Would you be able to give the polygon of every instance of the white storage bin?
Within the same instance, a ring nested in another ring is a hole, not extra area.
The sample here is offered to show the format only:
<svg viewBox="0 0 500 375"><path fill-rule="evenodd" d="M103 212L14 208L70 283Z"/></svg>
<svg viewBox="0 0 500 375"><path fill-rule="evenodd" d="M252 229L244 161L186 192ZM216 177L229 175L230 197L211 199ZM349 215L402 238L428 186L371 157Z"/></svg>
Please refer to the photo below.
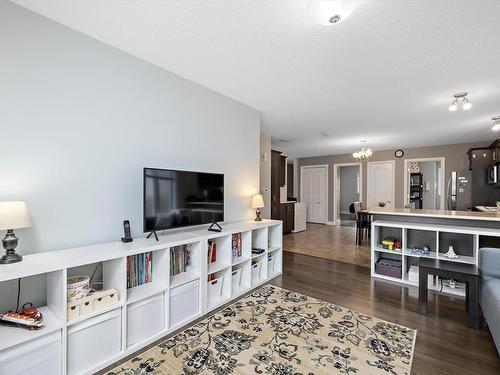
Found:
<svg viewBox="0 0 500 375"><path fill-rule="evenodd" d="M169 315L170 327L173 327L179 324L188 321L196 316L200 313L199 294L200 296L199 279L172 289L170 292Z"/></svg>
<svg viewBox="0 0 500 375"><path fill-rule="evenodd" d="M93 297L93 310L94 312L98 312L103 310L107 308L107 301L106 294L101 292L97 292Z"/></svg>
<svg viewBox="0 0 500 375"><path fill-rule="evenodd" d="M30 341L0 352L0 375L62 375L62 348L61 331L57 331L35 340Z"/></svg>
<svg viewBox="0 0 500 375"><path fill-rule="evenodd" d="M118 309L74 325L68 328L67 354L68 374L70 375L82 372L88 370L120 353L121 349L121 309Z"/></svg>
<svg viewBox="0 0 500 375"><path fill-rule="evenodd" d="M142 341L165 328L164 313L164 298L163 293L132 304L127 308L127 345L129 346Z"/></svg>
<svg viewBox="0 0 500 375"><path fill-rule="evenodd" d="M261 270L262 262L257 262L259 263L252 264L252 267L251 272L252 280L256 281L260 279L261 275Z"/></svg>
<svg viewBox="0 0 500 375"><path fill-rule="evenodd" d="M268 257L268 274L271 274L275 272L275 268L276 258L277 258L276 254L269 254Z"/></svg>
<svg viewBox="0 0 500 375"><path fill-rule="evenodd" d="M241 273L242 269L240 268L239 268L232 271L232 288L233 294L236 290L237 292L240 288L241 282Z"/></svg>
<svg viewBox="0 0 500 375"><path fill-rule="evenodd" d="M80 316L91 314L94 312L94 304L93 297L89 296L90 297L86 297L80 300L81 301L80 306L80 313L79 311Z"/></svg>
<svg viewBox="0 0 500 375"><path fill-rule="evenodd" d="M224 276L222 275L208 282L207 286L208 292L208 298L209 304L212 304L218 300L219 300L222 294L223 283L224 281Z"/></svg>
<svg viewBox="0 0 500 375"><path fill-rule="evenodd" d="M106 291L107 295L106 296L106 303L107 307L110 307L111 306L119 303L119 293L117 290L113 289Z"/></svg>
<svg viewBox="0 0 500 375"><path fill-rule="evenodd" d="M76 319L80 316L80 306L79 301L71 301L73 302L68 302L67 307L67 320L70 321Z"/></svg>

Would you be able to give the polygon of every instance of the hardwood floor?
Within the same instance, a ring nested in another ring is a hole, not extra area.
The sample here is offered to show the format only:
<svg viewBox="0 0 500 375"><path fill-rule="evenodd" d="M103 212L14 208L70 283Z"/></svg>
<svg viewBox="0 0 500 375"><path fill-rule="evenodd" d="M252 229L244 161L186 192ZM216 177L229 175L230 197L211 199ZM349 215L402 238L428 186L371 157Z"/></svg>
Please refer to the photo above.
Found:
<svg viewBox="0 0 500 375"><path fill-rule="evenodd" d="M284 256L284 274L271 282L273 284L324 300L370 315L418 330L412 369L412 375L450 374L457 375L500 375L500 360L487 327L477 330L467 327L464 300L431 291L429 295L429 315L423 316L418 314L418 297L417 288L404 286L371 279L369 268L287 252Z"/></svg>
<svg viewBox="0 0 500 375"><path fill-rule="evenodd" d="M480 330L471 329L466 324L466 315L463 299L436 293L431 291L429 295L429 315L423 316L418 314L418 289L380 281L371 280L370 270L364 267L288 252L284 252L284 275L272 280L271 284L286 288L382 319L418 330L411 375L500 375L500 360L488 329L484 327ZM98 374L107 374L113 367L130 359L151 347L178 333L180 329L101 371Z"/></svg>
<svg viewBox="0 0 500 375"><path fill-rule="evenodd" d="M307 230L299 233L284 235L283 240L284 251L314 256L357 265L370 268L370 249L369 240L365 241L363 245L359 246L355 244L355 228L347 226L339 226L316 224L307 223Z"/></svg>

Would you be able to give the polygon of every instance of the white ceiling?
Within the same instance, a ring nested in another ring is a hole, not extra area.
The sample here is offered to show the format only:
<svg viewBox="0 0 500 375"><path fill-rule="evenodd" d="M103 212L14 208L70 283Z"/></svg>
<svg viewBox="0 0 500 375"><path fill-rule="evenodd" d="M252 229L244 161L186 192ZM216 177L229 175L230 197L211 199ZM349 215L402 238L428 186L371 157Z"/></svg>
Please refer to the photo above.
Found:
<svg viewBox="0 0 500 375"><path fill-rule="evenodd" d="M366 0L345 22L332 26L317 25L307 14L307 1L235 0L77 0L15 0L14 2L113 46L262 111L262 131L273 136L273 143L293 156L307 156L351 152L359 149L359 139L366 139L369 146L375 150L456 143L494 139L490 117L500 113L500 21L500 0ZM453 93L467 90L473 106L471 111L451 113L447 109ZM292 143L279 142L279 138L292 138Z"/></svg>

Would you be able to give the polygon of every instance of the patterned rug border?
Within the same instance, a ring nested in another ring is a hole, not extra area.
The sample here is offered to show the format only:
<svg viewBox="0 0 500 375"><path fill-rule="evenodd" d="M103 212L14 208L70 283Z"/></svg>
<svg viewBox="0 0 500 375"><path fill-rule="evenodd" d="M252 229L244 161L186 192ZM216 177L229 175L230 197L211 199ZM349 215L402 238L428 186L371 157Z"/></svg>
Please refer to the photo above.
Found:
<svg viewBox="0 0 500 375"><path fill-rule="evenodd" d="M414 328L410 327L371 315L365 314L338 304L315 297L293 290L270 284L264 284L257 288L252 290L251 290L235 299L219 307L214 311L208 314L203 315L192 321L176 329L177 333L171 335L167 335L146 346L143 350L140 350L127 356L128 359L117 365L109 365L114 367L104 373L107 374L114 374L114 371L129 362L130 362L148 352L152 351L160 345L170 340L174 340L180 336L186 331L196 326L200 323L222 313L225 310L241 302L255 296L253 295L265 288L270 288L276 291L282 291L294 293L307 298L337 306L349 312L375 318L376 320L389 323L394 326L414 331L411 347L411 353L408 370L408 374L410 374L413 367L413 362L415 354L415 350L418 330Z"/></svg>

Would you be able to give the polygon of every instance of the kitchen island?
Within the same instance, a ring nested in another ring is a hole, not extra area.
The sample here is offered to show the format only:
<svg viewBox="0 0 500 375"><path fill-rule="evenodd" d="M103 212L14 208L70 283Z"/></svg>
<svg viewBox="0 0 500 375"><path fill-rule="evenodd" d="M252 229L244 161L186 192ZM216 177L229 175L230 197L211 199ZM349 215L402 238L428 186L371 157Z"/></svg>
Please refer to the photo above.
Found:
<svg viewBox="0 0 500 375"><path fill-rule="evenodd" d="M366 211L373 217L371 243L371 277L388 280L410 285L418 286L418 261L420 257L470 264L478 265L478 252L481 247L500 247L500 213L492 212L460 211L430 210L421 210L377 207ZM465 296L465 286L459 283L442 280L437 277L429 277L429 288L461 296ZM456 257L448 257L446 253L455 253Z"/></svg>

